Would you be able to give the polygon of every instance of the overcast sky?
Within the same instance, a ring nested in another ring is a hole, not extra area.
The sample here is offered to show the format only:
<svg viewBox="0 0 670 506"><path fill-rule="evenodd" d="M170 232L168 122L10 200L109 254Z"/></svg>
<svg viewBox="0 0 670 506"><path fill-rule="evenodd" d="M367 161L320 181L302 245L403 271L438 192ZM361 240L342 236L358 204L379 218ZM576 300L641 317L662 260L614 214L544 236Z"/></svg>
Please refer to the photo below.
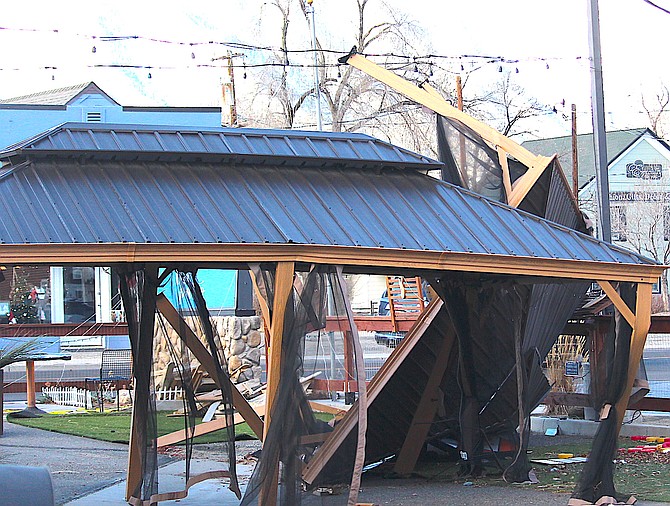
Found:
<svg viewBox="0 0 670 506"><path fill-rule="evenodd" d="M0 20L0 40L0 99L93 80L122 105L164 105L187 106L219 105L221 69L207 68L213 57L225 54L226 46L193 43L219 41L279 45L274 10L260 0L229 0L158 3L133 0L48 2L41 0L29 3L4 2ZM541 1L535 0L470 0L461 2L386 0L389 5L416 21L423 30L423 44L435 54L456 57L463 55L491 55L519 61L501 64L514 73L514 81L545 105L558 105L559 112L569 113L570 103L578 104L580 132L590 130L590 79L587 14L588 0ZM651 101L663 82L670 86L670 66L665 62L670 16L642 0L609 0L600 2L604 81L608 128L624 128L648 125L640 104L641 92ZM315 0L317 33L326 47L346 52L352 46L355 0ZM497 78L500 63L488 63L472 74L468 89L484 88ZM303 20L297 19L292 26L292 47L309 48L309 33ZM445 67L458 71L462 62L467 72L481 59L436 59ZM560 114L547 120L556 135L569 133L569 125ZM106 41L99 37L131 35L160 39L166 42L142 40ZM128 70L106 67L113 64L147 65L148 69ZM659 5L670 9L670 0L653 0ZM250 83L256 70L248 69ZM382 2L371 0L372 9ZM254 63L252 55L244 61Z"/></svg>

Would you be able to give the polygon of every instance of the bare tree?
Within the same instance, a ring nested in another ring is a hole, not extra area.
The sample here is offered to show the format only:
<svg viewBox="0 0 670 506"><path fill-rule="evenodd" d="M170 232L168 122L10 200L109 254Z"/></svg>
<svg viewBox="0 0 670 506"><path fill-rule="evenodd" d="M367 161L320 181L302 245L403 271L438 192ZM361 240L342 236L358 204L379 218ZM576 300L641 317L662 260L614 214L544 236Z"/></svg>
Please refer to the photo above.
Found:
<svg viewBox="0 0 670 506"><path fill-rule="evenodd" d="M641 199L625 207L625 219L626 239L631 249L666 266L670 260L670 205L664 199L669 194L664 191L659 191L660 188L667 188L670 183L666 178L664 185L639 185L633 193ZM660 286L662 305L662 310L667 312L670 308L670 297L667 271L663 271L660 281Z"/></svg>
<svg viewBox="0 0 670 506"><path fill-rule="evenodd" d="M661 84L661 89L656 94L652 102L652 106L648 105L649 99L645 100L644 94L641 95L641 100L642 106L648 117L650 126L653 132L659 137L664 138L664 131L661 121L661 116L667 109L670 102L670 92L665 84Z"/></svg>
<svg viewBox="0 0 670 506"><path fill-rule="evenodd" d="M501 79L495 83L491 90L481 95L471 98L468 102L468 112L490 123L505 136L510 137L533 133L525 127L526 120L550 112L550 108L539 103L535 98L528 95L522 87L512 81L512 73L508 71L503 74Z"/></svg>

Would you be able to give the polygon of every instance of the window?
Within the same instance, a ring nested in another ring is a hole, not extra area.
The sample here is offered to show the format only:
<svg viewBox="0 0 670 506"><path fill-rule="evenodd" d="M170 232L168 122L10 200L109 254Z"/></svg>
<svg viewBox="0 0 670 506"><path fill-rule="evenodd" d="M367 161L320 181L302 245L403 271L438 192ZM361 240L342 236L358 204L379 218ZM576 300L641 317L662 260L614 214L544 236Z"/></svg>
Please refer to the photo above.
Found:
<svg viewBox="0 0 670 506"><path fill-rule="evenodd" d="M612 240L616 240L622 242L627 240L626 235L626 224L627 226L626 217L626 208L622 206L616 206L611 208L611 222Z"/></svg>

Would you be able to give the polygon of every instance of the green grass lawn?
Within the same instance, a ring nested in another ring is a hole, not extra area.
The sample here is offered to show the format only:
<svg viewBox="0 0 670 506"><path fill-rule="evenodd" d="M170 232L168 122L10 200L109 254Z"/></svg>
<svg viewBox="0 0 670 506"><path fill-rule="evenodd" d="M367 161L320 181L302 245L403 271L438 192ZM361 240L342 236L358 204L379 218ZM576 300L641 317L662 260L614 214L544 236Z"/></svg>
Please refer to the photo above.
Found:
<svg viewBox="0 0 670 506"><path fill-rule="evenodd" d="M79 413L63 415L48 414L38 418L8 418L9 422L50 431L86 437L111 442L128 443L130 434L130 427L131 421L129 413ZM176 417L168 416L171 412L159 412L157 416L158 436L184 429L184 421L182 417ZM209 443L226 441L227 433L224 429L194 438L194 443ZM235 426L236 437L255 438L254 434L246 423ZM202 422L199 417L197 423Z"/></svg>

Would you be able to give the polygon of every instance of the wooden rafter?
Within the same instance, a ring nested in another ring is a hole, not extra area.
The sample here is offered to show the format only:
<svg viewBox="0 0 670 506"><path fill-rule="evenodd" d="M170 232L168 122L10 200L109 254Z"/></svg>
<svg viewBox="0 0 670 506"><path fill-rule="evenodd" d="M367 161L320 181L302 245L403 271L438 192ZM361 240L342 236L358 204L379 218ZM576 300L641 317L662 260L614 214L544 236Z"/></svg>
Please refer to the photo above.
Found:
<svg viewBox="0 0 670 506"><path fill-rule="evenodd" d="M635 328L635 315L609 281L598 281L598 283L606 294L610 300L626 320L632 328Z"/></svg>
<svg viewBox="0 0 670 506"><path fill-rule="evenodd" d="M442 300L438 298L433 300L417 320L414 325L372 379L367 392L368 407L372 404L381 391L409 354L439 312L443 305ZM303 480L308 483L312 483L335 453L341 444L357 425L357 400L340 422L336 426L334 431L330 433L327 439L303 471Z"/></svg>
<svg viewBox="0 0 670 506"><path fill-rule="evenodd" d="M67 264L94 265L124 263L195 263L199 265L228 263L241 264L264 262L286 262L371 267L396 272L400 269L454 271L532 276L570 279L622 281L636 283L655 283L665 269L663 265L627 264L581 260L419 250L317 245L273 244L134 244L0 245L0 257L5 263L26 264Z"/></svg>
<svg viewBox="0 0 670 506"><path fill-rule="evenodd" d="M433 367L418 405L411 424L402 447L397 457L394 470L397 474L404 475L411 473L415 466L437 411L439 403L439 387L448 365L448 359L455 341L455 331L450 324L445 330L444 338Z"/></svg>
<svg viewBox="0 0 670 506"><path fill-rule="evenodd" d="M347 63L385 84L409 98L445 117L457 120L476 132L495 149L503 152L513 157L527 167L528 171L516 181L512 193L508 199L508 204L515 207L521 202L543 172L550 164L553 158L533 154L529 151L491 127L454 107L441 97L432 89L428 90L420 88L392 72L377 65L359 54L352 54L346 59Z"/></svg>

